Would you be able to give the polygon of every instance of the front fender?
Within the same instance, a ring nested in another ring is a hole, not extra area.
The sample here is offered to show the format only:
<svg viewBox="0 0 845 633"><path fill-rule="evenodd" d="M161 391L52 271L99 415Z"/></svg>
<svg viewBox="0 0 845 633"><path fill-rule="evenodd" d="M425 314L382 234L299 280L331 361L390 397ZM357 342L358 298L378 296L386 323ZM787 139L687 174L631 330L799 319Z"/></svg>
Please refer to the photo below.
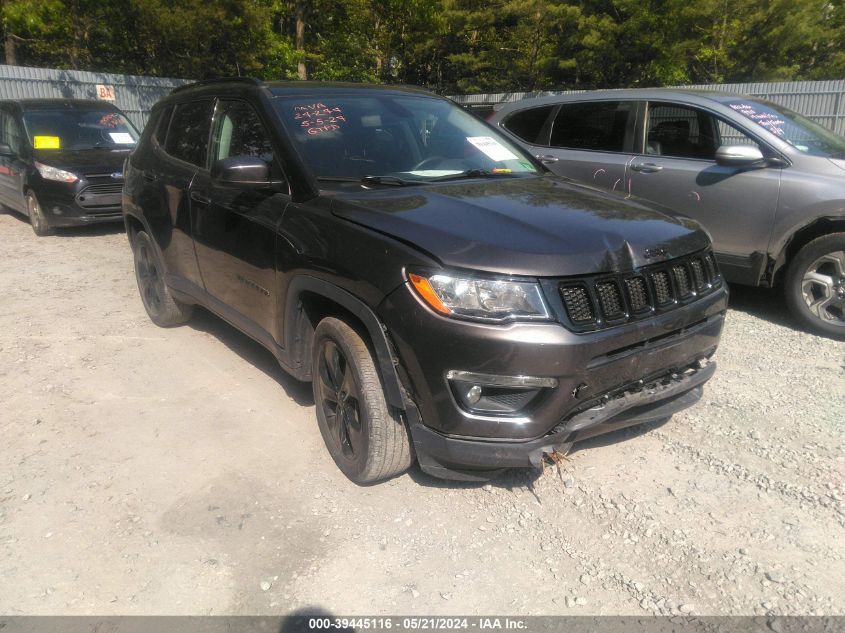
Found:
<svg viewBox="0 0 845 633"><path fill-rule="evenodd" d="M308 292L332 301L354 315L365 327L369 336L381 375L387 399L390 405L401 410L406 410L401 383L395 368L394 359L386 334L386 329L373 311L360 299L343 289L327 281L308 275L301 274L294 277L288 286L284 318L284 347L291 356L292 365L301 365L302 358L307 352L300 325L302 309L301 296Z"/></svg>

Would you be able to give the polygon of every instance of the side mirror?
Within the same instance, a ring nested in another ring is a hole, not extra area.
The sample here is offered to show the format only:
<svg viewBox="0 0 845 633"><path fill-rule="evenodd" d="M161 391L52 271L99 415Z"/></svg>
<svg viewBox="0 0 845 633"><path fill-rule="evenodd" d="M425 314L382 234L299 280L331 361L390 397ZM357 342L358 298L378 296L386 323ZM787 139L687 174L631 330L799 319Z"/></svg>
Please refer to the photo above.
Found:
<svg viewBox="0 0 845 633"><path fill-rule="evenodd" d="M212 166L210 175L213 180L223 183L230 184L259 185L270 185L270 165L265 161L257 157L245 156L235 156L216 161Z"/></svg>
<svg viewBox="0 0 845 633"><path fill-rule="evenodd" d="M4 143L0 143L0 156L14 156L15 153L9 145Z"/></svg>
<svg viewBox="0 0 845 633"><path fill-rule="evenodd" d="M758 147L747 145L723 145L718 148L716 152L715 159L717 164L725 166L746 166L764 162L764 156Z"/></svg>

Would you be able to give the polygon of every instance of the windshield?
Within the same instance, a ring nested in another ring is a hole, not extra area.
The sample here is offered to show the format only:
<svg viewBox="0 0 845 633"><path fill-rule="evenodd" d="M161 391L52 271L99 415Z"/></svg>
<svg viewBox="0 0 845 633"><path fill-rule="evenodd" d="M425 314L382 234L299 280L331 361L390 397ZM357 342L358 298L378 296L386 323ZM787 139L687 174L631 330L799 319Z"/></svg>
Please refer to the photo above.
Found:
<svg viewBox="0 0 845 633"><path fill-rule="evenodd" d="M409 184L476 176L520 176L538 174L537 169L526 154L475 117L447 101L423 96L370 93L359 95L325 93L314 98L277 98L275 106L303 158L310 166L318 179L360 180L366 178L388 184Z"/></svg>
<svg viewBox="0 0 845 633"><path fill-rule="evenodd" d="M765 129L781 138L803 153L830 158L845 158L845 138L834 133L807 118L784 107L768 102L753 100L736 100L727 102L729 107Z"/></svg>
<svg viewBox="0 0 845 633"><path fill-rule="evenodd" d="M30 143L35 149L84 150L99 148L114 149L128 149L136 144L139 134L133 125L120 113L110 109L95 110L85 109L55 109L23 112L23 120Z"/></svg>

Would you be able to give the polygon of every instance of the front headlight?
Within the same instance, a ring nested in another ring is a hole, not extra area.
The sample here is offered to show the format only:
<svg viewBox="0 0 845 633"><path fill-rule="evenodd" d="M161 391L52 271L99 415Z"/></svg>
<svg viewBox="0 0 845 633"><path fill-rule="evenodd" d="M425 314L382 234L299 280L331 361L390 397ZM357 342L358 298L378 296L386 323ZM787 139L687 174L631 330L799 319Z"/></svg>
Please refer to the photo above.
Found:
<svg viewBox="0 0 845 633"><path fill-rule="evenodd" d="M78 178L76 175L70 172L47 165L41 163L36 161L34 164L42 178L49 180L70 183L76 182Z"/></svg>
<svg viewBox="0 0 845 633"><path fill-rule="evenodd" d="M479 278L438 274L427 277L411 273L407 276L412 285L426 303L441 314L471 319L497 322L515 320L548 320L550 315L538 284L531 282Z"/></svg>

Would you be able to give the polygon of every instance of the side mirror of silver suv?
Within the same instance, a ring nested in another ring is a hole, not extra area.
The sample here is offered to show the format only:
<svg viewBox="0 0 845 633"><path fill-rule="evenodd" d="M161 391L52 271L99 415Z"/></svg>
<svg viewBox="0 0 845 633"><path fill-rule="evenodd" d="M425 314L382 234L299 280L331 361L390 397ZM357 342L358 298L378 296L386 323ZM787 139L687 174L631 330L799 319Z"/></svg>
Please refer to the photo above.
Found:
<svg viewBox="0 0 845 633"><path fill-rule="evenodd" d="M725 166L744 166L762 162L765 158L759 148L751 145L722 145L716 150L715 159L717 164Z"/></svg>

